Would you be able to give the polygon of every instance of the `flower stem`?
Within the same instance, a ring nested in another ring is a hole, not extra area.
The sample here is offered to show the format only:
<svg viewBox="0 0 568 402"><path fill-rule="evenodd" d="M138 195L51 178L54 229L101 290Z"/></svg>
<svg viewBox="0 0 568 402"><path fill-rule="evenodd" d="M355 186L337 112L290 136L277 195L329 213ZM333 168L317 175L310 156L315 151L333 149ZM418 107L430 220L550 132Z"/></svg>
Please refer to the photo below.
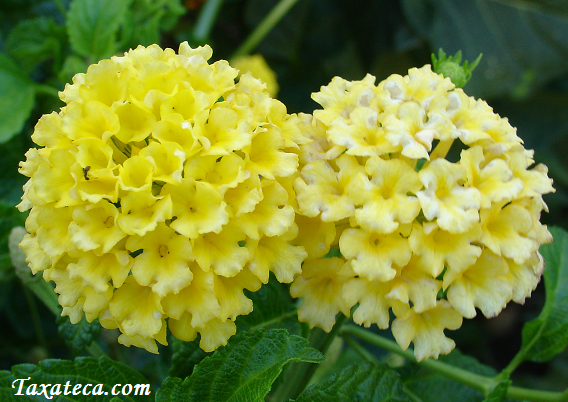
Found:
<svg viewBox="0 0 568 402"><path fill-rule="evenodd" d="M231 58L231 59L248 54L253 50L272 29L286 14L289 10L298 0L281 0L269 13L264 19L234 53Z"/></svg>
<svg viewBox="0 0 568 402"><path fill-rule="evenodd" d="M309 383L318 365L317 363L293 363L288 369L286 375L282 384L271 399L277 401L287 401L291 399L296 399ZM343 324L348 319L343 314L339 314L333 327L330 332L326 334L322 329L315 328L310 331L309 342L311 346L317 349L324 355Z"/></svg>
<svg viewBox="0 0 568 402"><path fill-rule="evenodd" d="M421 366L444 375L447 377L469 386L481 392L486 396L499 384L499 377L493 378L474 373L435 359L428 359L418 362ZM402 350L397 343L393 341L354 325L345 325L340 331L341 335L349 334L369 343L380 347L403 357L412 362L417 362L411 349ZM508 388L507 393L508 398L530 401L543 402L563 402L568 401L568 390L561 392L555 392L536 390L512 386Z"/></svg>
<svg viewBox="0 0 568 402"><path fill-rule="evenodd" d="M202 44L206 43L209 38L210 33L219 12L222 6L223 0L209 0L204 3L201 11L193 32L193 39L197 44Z"/></svg>
<svg viewBox="0 0 568 402"><path fill-rule="evenodd" d="M374 364L378 364L379 360L370 352L360 344L354 340L351 336L344 332L341 336L346 343L355 351L362 357L370 363Z"/></svg>
<svg viewBox="0 0 568 402"><path fill-rule="evenodd" d="M48 350L48 348L46 340L42 326L37 306L37 304L30 291L26 286L23 286L23 292L27 302L30 309L30 313L32 320L37 339L41 346Z"/></svg>
<svg viewBox="0 0 568 402"><path fill-rule="evenodd" d="M58 302L57 295L54 291L53 287L48 283L44 281L41 277L33 277L28 280L24 281L25 285L30 290L43 302L54 315L59 316L61 313L61 309Z"/></svg>
<svg viewBox="0 0 568 402"><path fill-rule="evenodd" d="M428 368L445 375L448 377L479 390L485 395L489 393L497 384L490 378L470 372L435 359L428 359L420 362L421 365ZM394 353L398 354L410 361L417 362L412 349L402 350L397 343L393 341L354 325L346 325L341 332L353 335L365 341Z"/></svg>
<svg viewBox="0 0 568 402"><path fill-rule="evenodd" d="M96 341L93 341L90 345L86 347L87 351L94 357L97 358L104 357L102 356L108 357L107 353L104 351Z"/></svg>

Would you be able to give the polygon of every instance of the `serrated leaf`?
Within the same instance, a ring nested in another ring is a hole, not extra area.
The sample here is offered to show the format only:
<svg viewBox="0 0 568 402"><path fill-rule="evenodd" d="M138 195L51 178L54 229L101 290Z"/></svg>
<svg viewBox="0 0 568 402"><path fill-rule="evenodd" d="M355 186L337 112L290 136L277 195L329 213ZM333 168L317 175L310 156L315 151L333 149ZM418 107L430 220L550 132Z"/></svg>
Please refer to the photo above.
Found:
<svg viewBox="0 0 568 402"><path fill-rule="evenodd" d="M117 51L116 46L116 39L118 31L132 0L73 0L70 5L67 17L67 30L72 48L78 54L85 57L90 57L94 62L111 56Z"/></svg>
<svg viewBox="0 0 568 402"><path fill-rule="evenodd" d="M546 300L540 315L535 319L525 324L522 333L522 344L520 352L524 359L536 362L546 362L565 349L568 344L568 233L559 227L551 227L550 231L554 239L551 244L543 245L540 251L545 260L544 281Z"/></svg>
<svg viewBox="0 0 568 402"><path fill-rule="evenodd" d="M245 289L245 294L253 303L253 310L250 314L238 317L236 321L238 330L246 330L259 327L272 328L286 328L290 334L298 335L302 335L303 324L298 321L296 312L296 308L289 293L287 285L278 282L272 273L268 283L263 285L257 292L250 292Z"/></svg>
<svg viewBox="0 0 568 402"><path fill-rule="evenodd" d="M126 16L121 33L121 47L126 48L130 47L134 48L139 45L147 46L154 43L159 43L161 31L167 31L173 28L179 17L187 11L182 5L179 0L160 0L156 1L140 0L133 0L132 6Z"/></svg>
<svg viewBox="0 0 568 402"><path fill-rule="evenodd" d="M460 402L481 402L484 398L480 392L461 383L422 367L416 364L409 364L399 370L405 387L413 396L412 400L418 402L455 402L458 395ZM497 374L493 368L482 364L472 357L461 353L458 349L454 349L449 355L440 356L439 360L443 361L451 365L479 374L491 377Z"/></svg>
<svg viewBox="0 0 568 402"><path fill-rule="evenodd" d="M123 385L128 384L132 385L132 392L128 395L121 394L120 401L152 401L151 393L146 393L148 381L134 369L105 357L97 359L90 357L79 357L72 361L67 360L49 359L41 361L38 365L28 364L21 364L12 367L11 371L0 371L0 401L18 401L22 402L46 400L43 396L35 395L26 395L29 386L36 383L35 392L41 392L42 388L39 384L50 385L46 387L49 395L55 389L56 384L60 385L59 390L61 394L57 398L58 402L70 401L101 402L109 402L114 398L112 392L120 392ZM72 390L78 384L82 384L81 391L86 384L93 384L86 389L92 393L96 384L103 384L100 388L102 395L73 395ZM68 394L64 395L66 382L70 384L67 389ZM19 390L20 383L22 385L21 394L15 395ZM28 379L22 383L19 379ZM11 384L15 384L14 389Z"/></svg>
<svg viewBox="0 0 568 402"><path fill-rule="evenodd" d="M33 108L35 92L33 84L20 70L18 66L6 55L0 53L0 143L5 143L21 131Z"/></svg>
<svg viewBox="0 0 568 402"><path fill-rule="evenodd" d="M212 354L204 351L199 347L199 338L191 342L185 342L174 338L171 340L172 352L172 364L168 374L169 376L182 378L182 379L191 375L195 366L199 363L206 357Z"/></svg>
<svg viewBox="0 0 568 402"><path fill-rule="evenodd" d="M482 52L484 57L467 87L468 94L485 99L508 95L525 96L535 88L541 87L550 81L562 76L568 72L568 19L550 9L518 8L488 0L454 2L429 0L404 0L402 3L406 18L414 30L429 43L431 49L436 50L440 48L452 54L461 49L465 60L474 60Z"/></svg>
<svg viewBox="0 0 568 402"><path fill-rule="evenodd" d="M270 390L272 384L282 370L283 366L288 362L299 361L317 363L324 360L323 355L318 351L310 347L306 339L293 335L289 335L285 329L258 329L253 331L242 332L231 338L227 345L216 350L212 356L206 358L195 367L192 375L184 380L174 377L168 377L162 385L156 396L156 402L182 401L193 402L219 402L262 401L264 397Z"/></svg>
<svg viewBox="0 0 568 402"><path fill-rule="evenodd" d="M85 348L91 344L97 337L100 332L101 327L97 318L90 324L83 316L77 324L71 324L69 317L63 316L58 316L56 320L58 327L58 332L61 337L69 349L76 355L81 354Z"/></svg>
<svg viewBox="0 0 568 402"><path fill-rule="evenodd" d="M61 54L61 46L67 41L66 37L65 28L57 24L50 18L41 17L22 21L10 32L6 42L5 49L7 54L15 60L24 71L29 72L33 70L37 64L45 60L54 59L56 65L59 65Z"/></svg>
<svg viewBox="0 0 568 402"><path fill-rule="evenodd" d="M377 366L369 364L352 365L343 370L340 374L334 376L324 383L313 385L302 393L294 402L341 402L345 401L374 402L382 402L409 401L402 388L402 383L398 374L387 366L382 364Z"/></svg>

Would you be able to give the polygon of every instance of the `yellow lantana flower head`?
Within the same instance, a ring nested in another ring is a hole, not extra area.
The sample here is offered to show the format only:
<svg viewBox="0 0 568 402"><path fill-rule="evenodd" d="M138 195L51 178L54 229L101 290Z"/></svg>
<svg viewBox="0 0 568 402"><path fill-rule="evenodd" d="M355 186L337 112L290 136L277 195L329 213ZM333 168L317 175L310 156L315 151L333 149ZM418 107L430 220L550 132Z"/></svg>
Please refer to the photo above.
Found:
<svg viewBox="0 0 568 402"><path fill-rule="evenodd" d="M44 279L54 281L63 311L75 324L84 314L89 322L97 318L103 327L120 329L119 342L157 352L157 342L165 345L167 326L177 338L190 342L200 333L202 348L208 352L227 342L236 329L235 317L252 312L252 304L242 290L257 291L272 270L279 281L292 282L308 252L294 241L298 233L287 184L298 167L297 144L310 141L300 131L300 118L287 114L283 104L269 96L265 84L246 73L235 83L238 71L223 60L210 64L211 47L192 48L184 42L177 52L157 46L141 47L91 66L85 74L78 74L59 96L66 104L59 112L42 116L31 139L42 148L29 150L19 172L29 177L19 210L31 210L26 223L27 234L21 244L33 273L43 272Z"/></svg>
<svg viewBox="0 0 568 402"><path fill-rule="evenodd" d="M547 209L541 195L554 191L544 165L534 166L533 153L524 149L522 141L507 120L499 116L483 101L469 97L449 79L435 73L427 66L411 69L406 76L392 75L377 85L370 74L360 81L347 81L338 76L311 97L323 107L313 112L313 116L301 115L302 130L313 142L299 145L300 174L294 182L297 199L299 235L297 242L312 250L311 240L302 232L311 233L315 227L328 233L320 237L318 253L309 252L304 271L291 286L292 295L304 299L298 311L300 320L330 330L337 313L354 310L354 322L367 326L375 324L384 329L390 325L390 311L395 317L392 326L394 337L404 349L412 343L418 360L451 352L455 344L444 335L444 330L460 328L463 318L473 318L478 310L488 317L496 316L510 300L523 303L538 283L543 267L538 246L551 241L550 233L539 221L541 211ZM321 258L330 251L333 258ZM462 151L449 153L451 147Z"/></svg>

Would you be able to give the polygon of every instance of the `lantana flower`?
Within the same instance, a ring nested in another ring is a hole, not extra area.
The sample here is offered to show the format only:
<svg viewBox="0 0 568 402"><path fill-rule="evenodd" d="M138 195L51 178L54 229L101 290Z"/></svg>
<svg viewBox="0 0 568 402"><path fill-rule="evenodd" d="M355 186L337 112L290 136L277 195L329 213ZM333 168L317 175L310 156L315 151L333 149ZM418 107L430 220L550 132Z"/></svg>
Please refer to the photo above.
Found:
<svg viewBox="0 0 568 402"><path fill-rule="evenodd" d="M352 320L367 327L374 324L385 330L393 313L392 332L403 350L413 343L417 360L449 353L455 345L443 332L461 327L463 318L473 318L479 311L487 317L496 316L510 300L522 303L536 287L543 269L539 246L552 240L549 231L539 221L541 212L548 209L541 196L554 190L544 165L534 165L533 152L524 149L523 143L507 120L497 115L486 102L469 97L449 79L435 73L427 66L410 69L407 76L393 75L375 86L375 77L368 75L361 81L346 81L338 76L311 97L322 106L310 116L302 116L302 130L313 142L299 147L300 172L294 183L297 199L299 243L309 244L309 235L315 228L329 232L326 238L319 234L318 252L309 252L304 271L292 284L292 295L303 299L299 311L300 320L329 331L334 321L333 313L354 311ZM450 150L454 146L462 152L454 156Z"/></svg>
<svg viewBox="0 0 568 402"><path fill-rule="evenodd" d="M207 46L194 49L183 42L178 53L155 45L136 49L91 66L85 74L78 74L59 96L66 104L59 112L42 116L31 139L42 148L29 150L19 172L29 177L19 210L31 210L26 223L27 234L21 244L33 273L42 272L45 279L54 281L63 311L76 324L84 314L89 322L97 318L103 327L120 329L119 342L157 352L156 341L166 345L166 327L178 338L190 342L200 333L201 347L208 352L226 343L235 330L235 317L252 312L252 304L242 290L257 291L273 271L280 282L292 282L308 252L295 240L298 231L288 183L297 170L299 145L311 141L301 133L299 117L287 114L284 105L270 97L263 82L243 73L235 84L238 71L223 60L208 64L213 51Z"/></svg>

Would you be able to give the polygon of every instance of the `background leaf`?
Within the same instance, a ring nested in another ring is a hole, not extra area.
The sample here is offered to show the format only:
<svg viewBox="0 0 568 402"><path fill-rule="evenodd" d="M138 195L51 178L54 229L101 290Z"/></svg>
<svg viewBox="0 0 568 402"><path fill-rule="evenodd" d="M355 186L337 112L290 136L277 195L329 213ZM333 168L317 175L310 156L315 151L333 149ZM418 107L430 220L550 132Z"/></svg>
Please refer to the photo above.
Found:
<svg viewBox="0 0 568 402"><path fill-rule="evenodd" d="M482 394L478 391L465 385L429 370L422 367L416 364L408 364L399 370L405 389L411 393L413 402L455 402L457 397L460 402L479 402L484 399ZM440 360L457 367L459 367L477 374L488 376L493 376L498 373L491 367L481 364L473 357L462 354L458 349L454 349L449 355L440 356Z"/></svg>
<svg viewBox="0 0 568 402"><path fill-rule="evenodd" d="M67 30L72 48L76 53L85 57L90 57L93 63L101 59L111 57L117 50L116 45L117 33L124 19L127 10L132 0L73 0L70 5L67 17Z"/></svg>
<svg viewBox="0 0 568 402"><path fill-rule="evenodd" d="M554 238L552 243L541 247L540 251L544 258L546 263L544 271L544 283L546 295L545 305L537 318L525 324L522 334L522 346L520 354L527 360L538 362L546 362L563 350L568 344L568 233L560 228L552 227L550 231Z"/></svg>
<svg viewBox="0 0 568 402"><path fill-rule="evenodd" d="M253 301L253 310L250 314L238 317L236 321L237 327L239 331L258 327L273 328L285 328L290 334L297 335L307 335L307 325L299 322L297 318L296 307L290 295L287 285L278 282L271 272L269 283L265 284L256 292L244 291L246 296Z"/></svg>
<svg viewBox="0 0 568 402"><path fill-rule="evenodd" d="M38 384L65 384L68 380L72 386L76 384L102 384L107 395L97 395L59 396L58 401L66 401L107 402L114 398L111 394L112 388L115 384L130 384L132 385L149 383L143 376L133 369L125 365L104 357L97 359L90 357L79 357L72 361L66 360L48 359L41 361L38 365L28 364L21 364L12 367L11 371L0 371L0 401L35 401L46 400L43 396L39 397L14 395L18 390L11 387L14 380L31 377L32 378L24 383L24 388L33 383ZM136 395L132 394L119 396L121 401L152 401L151 395ZM38 386L38 391L42 389Z"/></svg>
<svg viewBox="0 0 568 402"><path fill-rule="evenodd" d="M212 356L206 358L195 367L192 375L183 381L175 377L168 377L162 385L156 396L156 402L183 401L191 402L228 401L234 402L245 401L261 401L270 390L272 384L287 362L298 361L317 363L323 361L324 357L316 350L310 347L306 339L293 335L289 335L285 329L258 329L253 331L241 332L230 339L227 345L216 350Z"/></svg>
<svg viewBox="0 0 568 402"><path fill-rule="evenodd" d="M81 319L77 324L71 324L68 316L58 316L56 319L59 334L66 344L72 351L76 355L81 354L85 348L91 344L97 337L100 332L101 327L97 318L91 324L86 320L84 316Z"/></svg>
<svg viewBox="0 0 568 402"><path fill-rule="evenodd" d="M324 383L313 385L304 391L296 400L296 402L341 402L345 401L376 402L384 402L409 401L402 388L402 383L398 374L389 368L385 363L377 366L369 364L360 364L358 365L352 365L343 370L340 374L334 376Z"/></svg>
<svg viewBox="0 0 568 402"><path fill-rule="evenodd" d="M5 52L18 63L22 70L28 73L32 71L41 62L53 58L56 71L60 66L63 48L67 41L66 36L65 27L57 24L52 18L40 17L21 21L10 33L7 39L5 47Z"/></svg>
<svg viewBox="0 0 568 402"><path fill-rule="evenodd" d="M202 350L199 346L199 338L191 342L185 342L172 337L170 343L172 347L172 363L168 375L172 377L178 377L182 379L191 375L195 366L199 363L206 357L211 355L213 353L208 353Z"/></svg>
<svg viewBox="0 0 568 402"><path fill-rule="evenodd" d="M568 72L568 20L549 9L530 10L487 0L456 2L445 0L402 0L405 14L412 27L418 34L426 39L434 51L442 47L447 54L454 54L462 48L465 60L473 61L482 52L483 59L466 89L468 94L486 99L509 94L526 96L532 87L537 87Z"/></svg>
<svg viewBox="0 0 568 402"><path fill-rule="evenodd" d="M21 131L32 110L34 103L34 97L35 93L33 83L26 76L22 74L19 67L6 55L0 53L0 143L6 142Z"/></svg>
<svg viewBox="0 0 568 402"><path fill-rule="evenodd" d="M133 0L132 4L127 13L125 13L125 18L121 33L120 48L135 48L139 45L147 46L155 43L159 43L160 39L160 33L165 30L171 29L178 19L185 11L179 0Z"/></svg>

